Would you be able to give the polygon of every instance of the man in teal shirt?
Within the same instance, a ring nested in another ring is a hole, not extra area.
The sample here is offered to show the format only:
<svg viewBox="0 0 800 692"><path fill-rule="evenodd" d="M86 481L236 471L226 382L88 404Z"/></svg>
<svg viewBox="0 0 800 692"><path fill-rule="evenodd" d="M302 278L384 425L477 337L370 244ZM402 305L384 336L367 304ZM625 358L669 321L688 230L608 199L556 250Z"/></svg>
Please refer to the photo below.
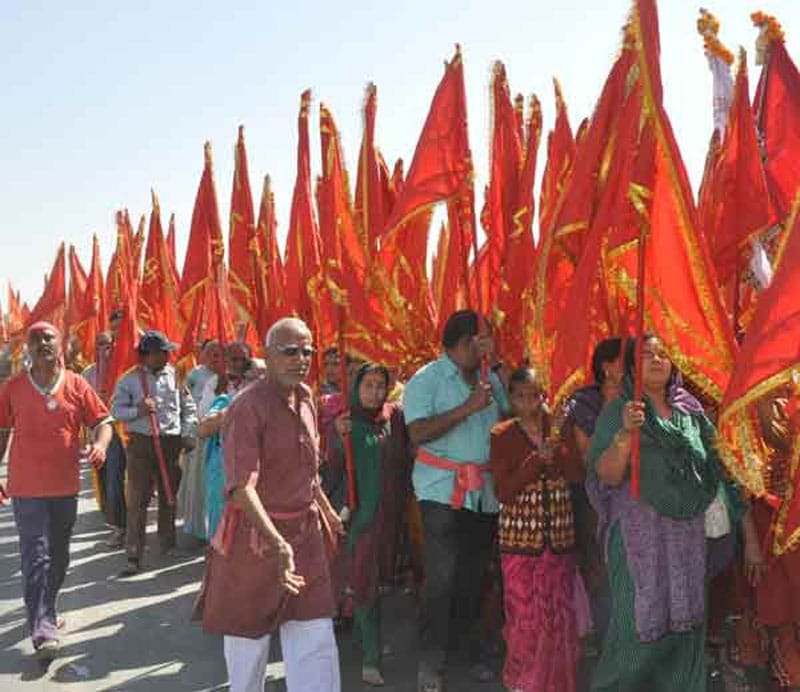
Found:
<svg viewBox="0 0 800 692"><path fill-rule="evenodd" d="M492 338L481 330L481 320L473 310L455 312L446 323L443 336L444 354L418 371L405 387L404 410L411 440L418 450L412 479L423 519L426 581L423 597L423 645L419 671L419 692L441 692L446 651L456 645L456 634L468 636L471 672L482 681L492 679L492 671L483 664L477 633L482 583L491 557L496 533L498 506L488 468L491 429L508 408L504 385L492 370L484 381L481 377L481 359L491 358L493 350Z"/></svg>

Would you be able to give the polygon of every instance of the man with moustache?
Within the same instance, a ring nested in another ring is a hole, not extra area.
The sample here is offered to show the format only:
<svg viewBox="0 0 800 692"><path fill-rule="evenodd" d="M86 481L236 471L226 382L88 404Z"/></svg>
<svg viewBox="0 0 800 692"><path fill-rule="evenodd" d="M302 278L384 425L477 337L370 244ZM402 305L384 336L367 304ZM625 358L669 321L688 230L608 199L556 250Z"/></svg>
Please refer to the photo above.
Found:
<svg viewBox="0 0 800 692"><path fill-rule="evenodd" d="M28 329L27 345L32 367L7 381L0 390L0 460L4 455L12 432L8 474L8 496L12 498L15 519L20 539L21 570L26 610L34 648L40 658L50 660L59 649L57 598L69 565L69 545L77 511L77 495L79 491L79 460L84 459L95 467L103 465L112 434L107 408L89 384L80 376L66 369L63 364L61 335L56 327L46 322L37 322ZM92 429L92 443L81 449L80 436L83 427Z"/></svg>
<svg viewBox="0 0 800 692"><path fill-rule="evenodd" d="M342 524L319 486L317 413L313 393L303 382L308 373L314 352L310 330L301 320L290 318L276 322L267 334L268 376L242 391L228 409L222 430L227 502L222 521L209 550L203 587L195 611L207 631L224 635L224 651L232 692L262 692L271 636L279 629L289 692L337 692L341 689L338 656L332 620L335 611L323 527L342 533Z"/></svg>

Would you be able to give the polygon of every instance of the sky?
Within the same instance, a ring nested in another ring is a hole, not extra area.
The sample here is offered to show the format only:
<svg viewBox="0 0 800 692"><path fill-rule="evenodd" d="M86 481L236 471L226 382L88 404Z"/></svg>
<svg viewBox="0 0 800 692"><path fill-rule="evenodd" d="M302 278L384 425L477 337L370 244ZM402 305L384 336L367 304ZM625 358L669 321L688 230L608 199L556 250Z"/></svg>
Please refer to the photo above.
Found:
<svg viewBox="0 0 800 692"><path fill-rule="evenodd" d="M620 31L630 7L629 0L575 0L508 2L504 0L407 0L403 2L221 2L207 0L129 3L4 0L0 5L0 85L0 305L5 303L8 280L32 303L38 297L61 240L74 244L88 269L93 232L100 236L103 264L109 262L115 238L114 211L127 206L133 220L150 211L150 188L159 193L164 225L170 212L176 212L179 264L183 257L195 195L203 164L203 141L211 140L223 230L227 225L237 127L244 124L251 184L258 198L264 173L272 175L281 241L285 237L296 167L297 113L301 91L312 88L312 175L319 173L318 104L324 102L335 115L353 187L361 137L364 88L369 81L378 85L377 142L388 162L402 156L408 166L432 96L457 42L463 47L471 144L478 192L487 180L491 68L496 59L505 62L512 92L537 93L543 105L544 127L538 170L543 170L546 135L554 119L552 77L560 80L573 127L591 113L620 44ZM696 30L698 0L663 0L659 3L665 103L694 188L699 184L712 123L710 74ZM753 64L756 31L748 17L757 8L776 15L785 28L790 55L800 56L800 1L766 0L754 5L736 0L712 0L706 5L722 23L720 38L731 50L743 45L748 52L752 90L761 70Z"/></svg>

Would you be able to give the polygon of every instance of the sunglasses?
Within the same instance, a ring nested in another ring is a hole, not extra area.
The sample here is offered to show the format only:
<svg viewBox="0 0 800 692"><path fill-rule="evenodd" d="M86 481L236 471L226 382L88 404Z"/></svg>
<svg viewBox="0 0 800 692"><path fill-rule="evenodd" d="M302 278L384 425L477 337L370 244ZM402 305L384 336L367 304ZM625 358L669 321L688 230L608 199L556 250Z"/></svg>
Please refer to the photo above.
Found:
<svg viewBox="0 0 800 692"><path fill-rule="evenodd" d="M314 348L310 346L286 345L276 344L275 349L284 356L291 358L301 355L305 358L311 358L315 352Z"/></svg>

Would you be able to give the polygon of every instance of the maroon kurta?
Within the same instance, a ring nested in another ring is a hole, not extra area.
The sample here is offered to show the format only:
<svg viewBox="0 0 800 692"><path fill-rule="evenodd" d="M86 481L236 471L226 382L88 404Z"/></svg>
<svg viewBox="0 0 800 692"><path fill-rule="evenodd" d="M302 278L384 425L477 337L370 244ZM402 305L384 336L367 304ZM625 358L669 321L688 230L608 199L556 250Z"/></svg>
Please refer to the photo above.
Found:
<svg viewBox="0 0 800 692"><path fill-rule="evenodd" d="M240 392L226 414L222 435L225 473L228 491L250 484L255 486L262 503L281 534L294 549L296 572L305 578L306 586L298 596L291 596L279 585L277 553L254 529L244 514L228 506L219 531L231 530L224 555L212 548L208 551L205 576L195 615L202 618L204 629L210 632L253 638L258 638L274 631L282 622L332 617L335 611L325 546L319 514L314 501L314 491L318 484L318 436L315 404L310 390L304 386L297 388L297 412L292 410L274 385L261 380Z"/></svg>

